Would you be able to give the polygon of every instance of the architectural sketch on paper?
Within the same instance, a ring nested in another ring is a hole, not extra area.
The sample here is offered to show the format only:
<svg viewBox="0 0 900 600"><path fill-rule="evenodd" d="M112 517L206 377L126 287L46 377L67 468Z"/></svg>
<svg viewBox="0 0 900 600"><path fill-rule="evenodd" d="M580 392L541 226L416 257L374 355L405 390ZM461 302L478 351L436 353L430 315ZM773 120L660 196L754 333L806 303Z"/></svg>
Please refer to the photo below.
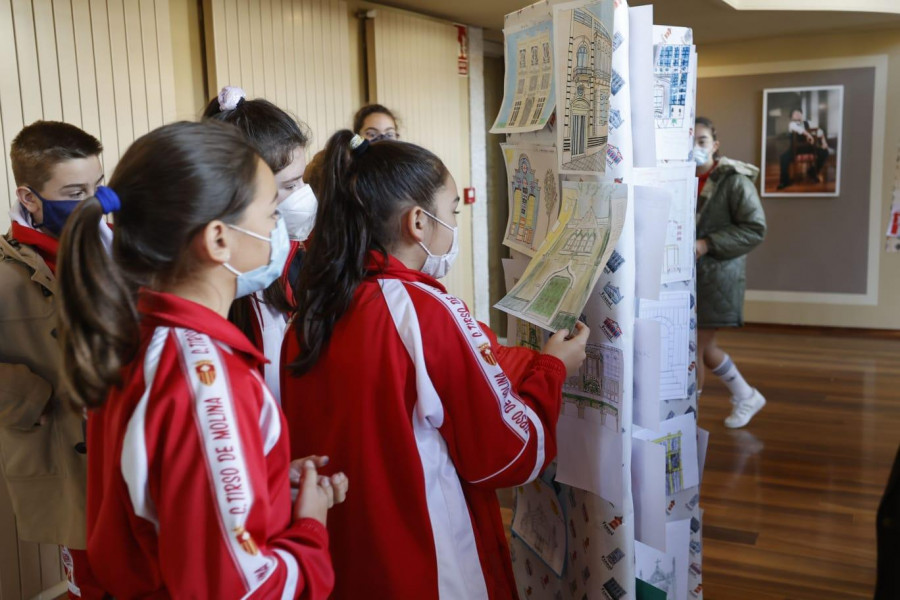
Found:
<svg viewBox="0 0 900 600"><path fill-rule="evenodd" d="M655 45L654 50L654 75L653 98L654 115L657 129L678 128L684 128L686 119L691 117L687 107L689 88L691 84L690 71L692 47L688 45Z"/></svg>
<svg viewBox="0 0 900 600"><path fill-rule="evenodd" d="M496 133L519 133L539 130L543 128L552 114L555 107L555 90L553 68L552 22L548 20L519 29L505 30L506 46L506 77L503 103L491 132Z"/></svg>
<svg viewBox="0 0 900 600"><path fill-rule="evenodd" d="M501 144L507 168L509 203L509 214L504 244L516 250L532 256L545 238L550 227L556 219L558 208L558 179L556 175L556 149L552 146Z"/></svg>
<svg viewBox="0 0 900 600"><path fill-rule="evenodd" d="M623 227L627 198L627 186L594 182L565 182L562 187L562 206L559 219L540 247L520 280L496 306L508 313L550 330L572 329L616 243Z"/></svg>
<svg viewBox="0 0 900 600"><path fill-rule="evenodd" d="M516 489L515 510L511 530L514 535L523 541L558 575L562 572L566 556L567 534L563 510L553 488L541 479L537 479Z"/></svg>
<svg viewBox="0 0 900 600"><path fill-rule="evenodd" d="M684 484L681 447L682 431L676 431L657 439L652 440L653 442L664 446L666 450L666 492L667 496L672 496L676 493L684 489Z"/></svg>
<svg viewBox="0 0 900 600"><path fill-rule="evenodd" d="M574 173L605 172L611 87L613 42L611 34L612 26L613 4L611 0L603 0L572 9L558 10L554 13L557 50L560 54L558 62L564 61L564 67L557 70L566 73L565 84L559 87L557 103L563 110L559 129L560 143L560 171Z"/></svg>
<svg viewBox="0 0 900 600"><path fill-rule="evenodd" d="M660 400L680 399L687 396L689 368L688 354L689 350L690 323L691 309L689 292L662 292L658 301L640 299L639 317L660 322L661 341Z"/></svg>
<svg viewBox="0 0 900 600"><path fill-rule="evenodd" d="M661 560L656 559L656 567L652 573L646 574L641 570L638 572L638 578L667 593L672 592L673 596L676 588L676 573L675 559L673 556L671 569L664 572L660 566Z"/></svg>
<svg viewBox="0 0 900 600"><path fill-rule="evenodd" d="M621 349L609 345L589 343L586 348L586 358L578 373L565 381L563 387L563 397L565 402L570 402L578 407L578 416L583 419L586 410L594 410L600 412L600 418L595 420L614 431L619 433L621 426L621 411L622 407L624 366Z"/></svg>

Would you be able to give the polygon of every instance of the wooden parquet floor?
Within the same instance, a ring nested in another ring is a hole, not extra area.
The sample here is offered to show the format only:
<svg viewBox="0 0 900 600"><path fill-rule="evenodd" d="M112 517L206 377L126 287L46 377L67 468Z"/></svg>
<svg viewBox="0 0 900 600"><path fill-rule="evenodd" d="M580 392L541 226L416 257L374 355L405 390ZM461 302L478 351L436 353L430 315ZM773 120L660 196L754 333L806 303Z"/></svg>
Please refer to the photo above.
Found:
<svg viewBox="0 0 900 600"><path fill-rule="evenodd" d="M720 345L732 356L745 378L766 396L768 404L744 430L729 430L721 423L730 410L727 389L709 373L700 406L700 425L711 433L701 494L704 519L703 587L705 600L852 600L872 598L876 571L875 516L900 440L900 338L858 337L848 332L742 330L720 333ZM507 529L511 518L511 494L505 490L500 492Z"/></svg>
<svg viewBox="0 0 900 600"><path fill-rule="evenodd" d="M701 426L710 431L710 443L700 499L704 510L704 597L708 600L811 600L873 598L876 565L875 516L900 440L900 340L793 333L773 333L744 330L722 333L719 344L729 352L747 380L766 396L768 403L746 429L731 431L721 423L730 410L727 389L714 377L708 378L699 409Z"/></svg>

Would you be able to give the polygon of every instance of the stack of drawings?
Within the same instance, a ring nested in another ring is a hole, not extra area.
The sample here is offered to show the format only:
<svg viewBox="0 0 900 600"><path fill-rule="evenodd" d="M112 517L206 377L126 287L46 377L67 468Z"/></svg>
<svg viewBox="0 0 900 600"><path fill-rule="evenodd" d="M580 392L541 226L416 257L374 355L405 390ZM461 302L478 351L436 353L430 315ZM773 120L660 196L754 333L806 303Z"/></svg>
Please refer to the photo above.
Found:
<svg viewBox="0 0 900 600"><path fill-rule="evenodd" d="M508 342L540 350L550 332L572 328L578 319L592 328L585 362L579 373L565 383L558 432L558 460L535 481L517 489L511 549L521 597L532 599L570 599L702 598L700 481L707 434L697 428L694 221L697 184L691 159L696 85L696 52L689 29L653 26L652 7L629 8L625 0L544 1L507 15L505 25L506 72L504 101L491 132L508 135L503 148L508 174L509 218L503 238L513 257L504 261L507 294L496 306L509 314Z"/></svg>

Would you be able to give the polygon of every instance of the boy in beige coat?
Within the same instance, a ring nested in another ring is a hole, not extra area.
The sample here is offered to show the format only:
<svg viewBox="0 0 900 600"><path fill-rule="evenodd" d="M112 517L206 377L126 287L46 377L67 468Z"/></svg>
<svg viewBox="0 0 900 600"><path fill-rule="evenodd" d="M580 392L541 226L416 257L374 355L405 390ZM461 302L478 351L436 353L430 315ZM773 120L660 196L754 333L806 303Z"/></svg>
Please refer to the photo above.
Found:
<svg viewBox="0 0 900 600"><path fill-rule="evenodd" d="M65 220L81 200L91 197L104 178L99 156L103 148L98 140L75 126L60 122L38 121L24 128L13 141L10 154L18 202L11 212L12 228L0 241L0 468L13 505L19 539L60 545L67 574L70 597L103 598L102 590L95 589L84 551L85 538L86 453L83 412L66 401L58 392L60 356L56 326L57 311L56 250ZM111 243L111 231L103 231Z"/></svg>

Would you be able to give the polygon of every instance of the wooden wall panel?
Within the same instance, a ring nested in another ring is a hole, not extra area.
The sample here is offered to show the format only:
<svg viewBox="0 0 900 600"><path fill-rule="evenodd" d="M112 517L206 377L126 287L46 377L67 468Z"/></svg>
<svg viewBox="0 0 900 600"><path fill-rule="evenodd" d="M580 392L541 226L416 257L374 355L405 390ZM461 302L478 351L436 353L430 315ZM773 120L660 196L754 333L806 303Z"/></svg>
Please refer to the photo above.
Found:
<svg viewBox="0 0 900 600"><path fill-rule="evenodd" d="M355 107L351 97L351 62L348 34L350 14L346 3L327 0L252 0L248 2L229 0L209 0L205 3L208 46L216 52L210 62L216 66L210 75L209 94L213 95L226 85L241 86L247 93L248 98L265 98L290 112L309 126L313 134L310 151L320 148L334 130L348 126Z"/></svg>
<svg viewBox="0 0 900 600"><path fill-rule="evenodd" d="M23 126L38 120L63 120L80 127L100 139L104 145L103 162L107 177L112 173L120 155L138 136L175 118L174 74L168 0L0 0L0 140L3 150L0 159L0 194L3 200L0 210L0 234L9 228L9 211L15 204L15 186L9 159L10 144ZM0 600L14 600L33 597L52 588L57 596L62 576L58 547L19 541L5 482L0 483Z"/></svg>
<svg viewBox="0 0 900 600"><path fill-rule="evenodd" d="M418 144L434 152L443 160L456 182L460 195L470 182L468 79L458 74L458 33L455 25L401 11L380 8L368 28L368 52L375 57L370 63L375 71L369 73L370 100L387 106L399 116L402 139ZM445 282L450 291L464 300L474 311L474 287L471 208L461 204L458 218L460 254Z"/></svg>
<svg viewBox="0 0 900 600"><path fill-rule="evenodd" d="M81 127L101 140L104 146L103 161L107 175L111 174L120 155L137 137L173 119L175 113L174 74L168 0L0 0L0 139L3 145L3 157L0 163L0 193L10 209L14 203L14 183L8 155L12 140L22 127L40 119L65 121ZM0 231L5 232L9 224L8 211L3 208L0 212Z"/></svg>

